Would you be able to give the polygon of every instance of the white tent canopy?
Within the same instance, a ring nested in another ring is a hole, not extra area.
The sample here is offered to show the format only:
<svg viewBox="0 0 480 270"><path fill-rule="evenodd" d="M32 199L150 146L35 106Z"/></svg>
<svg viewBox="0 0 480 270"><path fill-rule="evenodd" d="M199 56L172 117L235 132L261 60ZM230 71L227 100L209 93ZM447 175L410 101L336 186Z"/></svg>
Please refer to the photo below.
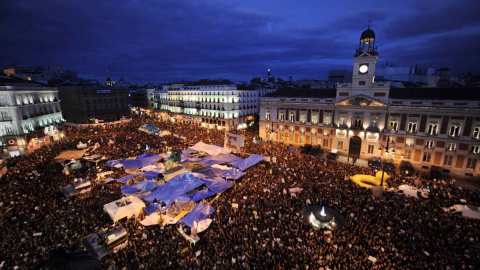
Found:
<svg viewBox="0 0 480 270"><path fill-rule="evenodd" d="M455 210L455 212L461 212L462 214L462 216L470 218L480 219L480 211L478 207L469 205L464 205L458 204L446 209L447 210Z"/></svg>
<svg viewBox="0 0 480 270"><path fill-rule="evenodd" d="M231 151L215 145L212 145L206 144L202 142L198 142L198 143L189 148L195 150L199 152L204 152L210 155L212 155L227 154L231 152Z"/></svg>
<svg viewBox="0 0 480 270"><path fill-rule="evenodd" d="M133 215L138 216L142 210L146 205L142 200L138 198L133 196L125 197L120 199L104 205L104 211L107 212L114 222L126 217L132 217Z"/></svg>

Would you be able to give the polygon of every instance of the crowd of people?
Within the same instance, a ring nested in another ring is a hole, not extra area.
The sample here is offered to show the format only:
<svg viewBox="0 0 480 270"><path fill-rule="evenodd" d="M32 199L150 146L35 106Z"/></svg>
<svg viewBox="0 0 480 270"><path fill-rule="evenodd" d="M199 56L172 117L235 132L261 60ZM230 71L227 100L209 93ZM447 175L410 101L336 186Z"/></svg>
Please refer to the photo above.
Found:
<svg viewBox="0 0 480 270"><path fill-rule="evenodd" d="M257 154L274 157L275 163L262 162L248 169L244 177L235 183L235 187L221 194L212 204L216 211L211 217L213 221L209 228L200 234L200 241L193 246L179 234L176 226L154 226L143 229L137 217L120 222L128 232L128 243L124 248L101 259L103 269L476 269L480 267L479 251L480 221L446 213L443 208L458 203L461 198L474 205L480 205L480 191L459 188L453 184L422 180L422 185L431 189L434 198L423 200L387 191L382 198L372 197L372 191L358 186L347 179L354 174L372 174L372 169L289 151L285 145L268 142L256 143L251 139L258 136L258 129L235 131L245 137L245 147L240 155ZM202 141L209 144L223 144L224 132L180 123L163 122L149 117L134 117L132 121L120 124L80 128L66 127L66 137L29 155L8 159L8 173L0 179L0 264L3 260L3 269L29 269L44 264L51 256L51 251L59 249L75 252L84 250L81 239L113 224L102 206L121 197L120 182L101 185L94 181L90 192L67 199L58 188L72 183L75 178L95 179L98 172L114 170L113 179L127 175L123 169L106 167L102 161L96 166L91 164L66 175L62 173L63 166L52 159L64 150L75 149L79 141L100 145L89 153L106 155L111 159L125 158L145 153L147 146L149 152L163 153L170 149L184 149L188 143ZM308 204L332 206L347 218L347 224L343 228L322 229L314 228L303 215L303 210ZM159 137L137 130L144 123L154 124L161 129L187 138L187 142L176 136ZM415 179L396 177L387 181L390 188L402 184L414 184ZM294 187L302 188L301 192L293 194L287 191ZM113 139L114 145L107 144Z"/></svg>

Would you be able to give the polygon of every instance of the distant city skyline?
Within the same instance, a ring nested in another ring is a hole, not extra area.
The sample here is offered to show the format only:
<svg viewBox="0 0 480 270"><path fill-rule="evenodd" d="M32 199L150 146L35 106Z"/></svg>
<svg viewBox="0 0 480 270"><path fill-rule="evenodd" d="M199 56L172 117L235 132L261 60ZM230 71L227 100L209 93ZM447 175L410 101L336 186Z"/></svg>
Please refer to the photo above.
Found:
<svg viewBox="0 0 480 270"><path fill-rule="evenodd" d="M122 75L127 81L142 83L169 82L187 80L226 78L235 81L248 81L253 77L265 76L269 67L273 76L298 79L326 79L330 69L352 69L351 61L361 34L371 20L371 27L376 33L380 64L388 61L404 66L419 64L431 64L437 68L447 67L451 69L453 74L461 72L480 72L480 16L480 5L472 1L437 1L433 7L431 3L420 1L398 1L393 3L381 1L364 1L361 6L355 1L306 1L302 2L285 0L273 1L234 0L228 1L143 1L126 3L114 1L102 1L60 2L27 0L23 1L1 1L0 6L0 22L5 26L0 37L0 64L2 68L15 63L34 65L62 65L65 70L77 71L80 78L103 80L107 76L107 68L110 76L117 81Z"/></svg>

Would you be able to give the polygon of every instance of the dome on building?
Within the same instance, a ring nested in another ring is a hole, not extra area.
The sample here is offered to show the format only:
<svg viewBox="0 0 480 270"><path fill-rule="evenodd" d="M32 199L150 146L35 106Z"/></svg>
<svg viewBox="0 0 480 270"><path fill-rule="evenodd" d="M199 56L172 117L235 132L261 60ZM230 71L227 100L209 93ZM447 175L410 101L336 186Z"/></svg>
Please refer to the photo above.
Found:
<svg viewBox="0 0 480 270"><path fill-rule="evenodd" d="M375 39L375 32L369 28L368 29L364 31L361 35L361 36L360 40L364 40Z"/></svg>

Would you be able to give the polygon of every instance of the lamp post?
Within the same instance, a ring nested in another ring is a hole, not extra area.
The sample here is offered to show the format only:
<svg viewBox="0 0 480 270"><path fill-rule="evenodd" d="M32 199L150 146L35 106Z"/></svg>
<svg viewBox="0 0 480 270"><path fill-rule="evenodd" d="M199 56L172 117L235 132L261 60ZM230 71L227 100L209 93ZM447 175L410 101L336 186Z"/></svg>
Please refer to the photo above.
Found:
<svg viewBox="0 0 480 270"><path fill-rule="evenodd" d="M375 193L374 191L374 196L382 197L383 195L383 191L384 185L383 187L384 182L385 168L385 162L382 167L382 175L380 184L378 188L378 193ZM390 144L390 135L387 136L387 142L385 147L383 144L380 144L379 152L381 152L383 147L383 150L384 148L386 153L388 156ZM392 150L391 154L395 155L395 150ZM394 132L391 127L390 129L392 134ZM374 188L373 190L375 190ZM375 195L376 194L378 195Z"/></svg>

